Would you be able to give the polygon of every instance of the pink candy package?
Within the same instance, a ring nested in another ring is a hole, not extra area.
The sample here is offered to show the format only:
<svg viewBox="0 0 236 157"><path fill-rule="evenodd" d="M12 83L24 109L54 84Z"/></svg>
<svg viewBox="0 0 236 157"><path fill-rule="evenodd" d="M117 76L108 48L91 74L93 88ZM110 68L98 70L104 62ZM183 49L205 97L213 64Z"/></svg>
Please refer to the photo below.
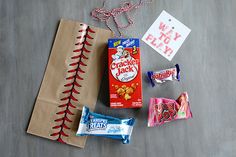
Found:
<svg viewBox="0 0 236 157"><path fill-rule="evenodd" d="M149 106L148 123L148 127L160 126L161 125L168 122L180 119L187 119L192 118L192 113L190 109L189 102L189 100L187 92L185 92L181 94L177 100L170 99L164 98L150 98Z"/></svg>

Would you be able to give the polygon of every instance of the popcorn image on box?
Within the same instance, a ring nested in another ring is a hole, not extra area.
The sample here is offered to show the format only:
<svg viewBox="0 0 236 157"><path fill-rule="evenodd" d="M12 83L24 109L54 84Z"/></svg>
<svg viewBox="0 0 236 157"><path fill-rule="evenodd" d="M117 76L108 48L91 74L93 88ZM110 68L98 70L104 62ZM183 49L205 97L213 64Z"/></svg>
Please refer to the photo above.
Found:
<svg viewBox="0 0 236 157"><path fill-rule="evenodd" d="M138 108L142 107L142 86L141 69L140 56L139 39L135 38L114 38L108 40L108 64L109 74L110 108Z"/></svg>

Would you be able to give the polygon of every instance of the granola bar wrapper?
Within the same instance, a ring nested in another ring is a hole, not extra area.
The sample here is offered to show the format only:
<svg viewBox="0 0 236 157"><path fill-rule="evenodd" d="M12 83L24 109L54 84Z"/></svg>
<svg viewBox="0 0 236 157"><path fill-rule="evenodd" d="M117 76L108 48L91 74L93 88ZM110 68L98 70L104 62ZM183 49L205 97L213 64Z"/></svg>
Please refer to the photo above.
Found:
<svg viewBox="0 0 236 157"><path fill-rule="evenodd" d="M160 126L161 125L165 124L165 123L181 119L187 119L192 118L192 113L190 109L189 100L187 92L185 92L181 94L177 100L170 99L164 98L150 98L149 106L148 123L148 127Z"/></svg>

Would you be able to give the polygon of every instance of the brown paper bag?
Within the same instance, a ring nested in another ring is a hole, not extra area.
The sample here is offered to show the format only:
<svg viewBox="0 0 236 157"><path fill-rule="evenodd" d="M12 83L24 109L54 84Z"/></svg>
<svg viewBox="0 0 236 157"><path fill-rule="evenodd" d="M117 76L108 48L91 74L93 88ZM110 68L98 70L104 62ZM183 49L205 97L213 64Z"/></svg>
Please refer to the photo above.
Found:
<svg viewBox="0 0 236 157"><path fill-rule="evenodd" d="M45 74L35 105L27 131L27 133L47 138L53 140L83 148L85 145L86 137L76 137L75 135L78 127L82 106L86 104L92 111L95 107L95 104L97 99L104 67L104 61L106 57L106 47L108 38L112 37L112 32L107 30L102 29L87 25L83 23L61 19L59 26Z"/></svg>

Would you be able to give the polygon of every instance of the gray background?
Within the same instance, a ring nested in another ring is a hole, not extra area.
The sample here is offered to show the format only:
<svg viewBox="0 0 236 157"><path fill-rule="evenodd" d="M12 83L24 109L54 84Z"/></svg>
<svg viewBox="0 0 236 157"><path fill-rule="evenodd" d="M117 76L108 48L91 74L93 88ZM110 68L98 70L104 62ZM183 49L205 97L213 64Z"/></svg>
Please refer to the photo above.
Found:
<svg viewBox="0 0 236 157"><path fill-rule="evenodd" d="M236 0L156 0L150 5L145 5L135 13L135 24L124 32L129 37L141 37L161 12L164 9L193 30L174 58L171 62L162 57L146 44L141 42L143 78L143 85L144 107L138 110L130 109L125 109L112 110L107 106L109 101L108 93L107 74L104 76L96 108L96 112L122 117L135 117L137 120L130 145L124 145L119 141L95 137L89 137L85 149L80 149L72 146L60 144L49 140L26 134L26 130L49 56L58 23L60 18L65 18L77 20L96 26L105 28L104 24L94 21L90 16L91 9L102 6L101 0L0 0L0 120L0 157L16 156L23 157L79 156L94 157L119 157L123 156L136 157L225 157L231 157L236 156L236 96L235 74L236 62L236 22L235 18L236 10ZM177 98L182 91L188 91L191 103L191 107L193 114L193 119L173 122L157 128L147 128L147 105L150 97L160 97ZM147 82L144 74L147 70L167 68L175 64L179 63L182 71L180 83L170 82L152 89ZM109 8L117 6L121 1L109 0L106 4Z"/></svg>

